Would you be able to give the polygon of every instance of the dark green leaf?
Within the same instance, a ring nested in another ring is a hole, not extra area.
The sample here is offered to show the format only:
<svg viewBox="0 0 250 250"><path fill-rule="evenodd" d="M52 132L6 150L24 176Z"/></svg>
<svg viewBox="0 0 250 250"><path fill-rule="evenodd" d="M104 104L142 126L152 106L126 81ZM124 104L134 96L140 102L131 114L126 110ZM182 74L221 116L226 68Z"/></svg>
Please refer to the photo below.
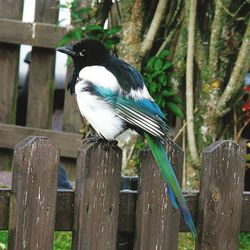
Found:
<svg viewBox="0 0 250 250"><path fill-rule="evenodd" d="M173 64L171 62L168 62L164 63L164 64L162 68L162 70L165 70L171 67L172 67Z"/></svg>
<svg viewBox="0 0 250 250"><path fill-rule="evenodd" d="M81 29L79 28L78 28L74 29L73 33L74 31L74 36L76 40L81 40L83 38L83 34Z"/></svg>
<svg viewBox="0 0 250 250"><path fill-rule="evenodd" d="M85 28L86 31L100 31L104 32L103 27L99 25L93 25L95 24L91 25L87 25Z"/></svg>
<svg viewBox="0 0 250 250"><path fill-rule="evenodd" d="M109 36L116 34L121 31L121 26L115 26L109 29L105 30L106 35Z"/></svg>
<svg viewBox="0 0 250 250"><path fill-rule="evenodd" d="M160 74L158 78L160 83L162 84L166 83L167 79L166 75L165 74L161 74L161 76Z"/></svg>
<svg viewBox="0 0 250 250"><path fill-rule="evenodd" d="M164 50L160 52L159 57L163 58L169 56L170 55L170 51L166 50Z"/></svg>
<svg viewBox="0 0 250 250"><path fill-rule="evenodd" d="M162 95L165 97L169 97L174 95L175 94L174 91L169 90L168 92L168 90L164 90L163 92L162 90Z"/></svg>
<svg viewBox="0 0 250 250"><path fill-rule="evenodd" d="M176 96L172 96L171 99L177 104L183 104L183 101L180 97Z"/></svg>
<svg viewBox="0 0 250 250"><path fill-rule="evenodd" d="M163 61L159 58L157 58L154 64L154 66L155 70L159 71L162 67L163 65Z"/></svg>
<svg viewBox="0 0 250 250"><path fill-rule="evenodd" d="M150 58L147 63L146 66L148 69L153 69L153 65L155 61L156 57L155 58L154 56Z"/></svg>
<svg viewBox="0 0 250 250"><path fill-rule="evenodd" d="M167 106L170 110L171 111L176 115L181 118L185 118L184 117L182 110L173 102L169 102L169 100L166 104Z"/></svg>
<svg viewBox="0 0 250 250"><path fill-rule="evenodd" d="M65 45L74 39L74 35L72 31L68 32L64 37L63 35L62 39L59 40L58 46L63 46Z"/></svg>

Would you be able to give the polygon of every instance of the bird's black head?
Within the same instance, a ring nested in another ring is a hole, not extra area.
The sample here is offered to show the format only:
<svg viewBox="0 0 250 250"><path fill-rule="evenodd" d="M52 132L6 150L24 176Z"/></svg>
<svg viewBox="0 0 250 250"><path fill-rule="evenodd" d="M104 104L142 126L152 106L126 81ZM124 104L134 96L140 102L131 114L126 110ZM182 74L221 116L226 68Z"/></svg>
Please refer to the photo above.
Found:
<svg viewBox="0 0 250 250"><path fill-rule="evenodd" d="M88 66L96 65L100 65L104 64L105 61L107 56L109 55L108 51L102 43L96 40L92 39L83 39L75 44L63 47L57 48L57 51L59 51L68 55L72 57L74 63L74 67L80 70L85 67Z"/></svg>
<svg viewBox="0 0 250 250"><path fill-rule="evenodd" d="M70 89L71 93L73 93L76 82L78 75L81 70L82 69L87 66L100 65L104 65L109 53L108 51L102 43L96 40L92 39L84 39L72 45L70 45L63 47L57 48L57 51L64 53L72 57L74 65L74 71L70 81L69 81L68 85L68 89Z"/></svg>

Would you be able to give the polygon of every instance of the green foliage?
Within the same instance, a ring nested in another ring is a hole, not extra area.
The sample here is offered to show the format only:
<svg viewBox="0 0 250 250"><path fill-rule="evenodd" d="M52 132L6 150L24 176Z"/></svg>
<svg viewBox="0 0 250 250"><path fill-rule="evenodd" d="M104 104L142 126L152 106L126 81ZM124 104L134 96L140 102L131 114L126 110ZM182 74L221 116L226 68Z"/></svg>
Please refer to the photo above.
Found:
<svg viewBox="0 0 250 250"><path fill-rule="evenodd" d="M250 248L250 233L240 233L239 248L239 250L249 250Z"/></svg>
<svg viewBox="0 0 250 250"><path fill-rule="evenodd" d="M183 113L179 105L182 104L182 100L176 95L172 85L169 80L168 74L172 67L172 63L165 59L169 56L170 52L168 50L164 50L157 56L152 56L148 61L144 68L144 77L148 87L150 93L156 101L164 113L173 112L177 116L183 118Z"/></svg>
<svg viewBox="0 0 250 250"><path fill-rule="evenodd" d="M93 11L90 7L80 7L80 1L74 0L71 2L66 4L62 4L58 5L58 8L66 8L70 10L71 16L71 28L62 38L59 42L58 46L62 46L69 43L73 41L78 41L84 38L89 38L98 40L104 43L104 44L109 50L115 45L119 43L120 41L119 37L116 35L120 32L121 28L120 26L111 27L106 29L101 25L91 23L90 20L93 19L91 15ZM64 20L60 20L59 23L63 21Z"/></svg>
<svg viewBox="0 0 250 250"><path fill-rule="evenodd" d="M0 250L4 250L7 249L8 241L8 231L0 231Z"/></svg>
<svg viewBox="0 0 250 250"><path fill-rule="evenodd" d="M54 245L53 249L56 250L69 250L71 249L72 233L73 232L54 232Z"/></svg>

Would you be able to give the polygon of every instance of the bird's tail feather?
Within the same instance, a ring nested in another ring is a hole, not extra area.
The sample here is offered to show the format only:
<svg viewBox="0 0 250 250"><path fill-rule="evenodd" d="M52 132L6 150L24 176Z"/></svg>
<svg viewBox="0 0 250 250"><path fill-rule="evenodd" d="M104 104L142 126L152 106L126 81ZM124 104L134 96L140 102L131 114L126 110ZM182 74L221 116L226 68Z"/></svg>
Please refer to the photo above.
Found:
<svg viewBox="0 0 250 250"><path fill-rule="evenodd" d="M186 202L179 184L168 158L163 145L160 140L160 139L154 137L145 132L145 137L150 147L154 157L160 169L162 175L167 184L168 191L169 197L173 205L173 207L177 208L179 207L182 215L186 223L190 229L194 237L198 236L197 235L196 231L191 215L187 206Z"/></svg>

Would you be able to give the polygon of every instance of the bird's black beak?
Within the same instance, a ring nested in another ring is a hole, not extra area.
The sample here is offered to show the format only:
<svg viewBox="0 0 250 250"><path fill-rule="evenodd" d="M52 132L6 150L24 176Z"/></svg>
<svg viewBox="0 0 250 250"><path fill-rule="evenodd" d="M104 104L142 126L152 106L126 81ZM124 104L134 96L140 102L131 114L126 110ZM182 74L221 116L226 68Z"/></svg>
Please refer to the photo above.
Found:
<svg viewBox="0 0 250 250"><path fill-rule="evenodd" d="M68 46L60 47L56 49L58 51L66 54L72 57L76 55L76 53L73 49L73 46L69 46L71 45Z"/></svg>

